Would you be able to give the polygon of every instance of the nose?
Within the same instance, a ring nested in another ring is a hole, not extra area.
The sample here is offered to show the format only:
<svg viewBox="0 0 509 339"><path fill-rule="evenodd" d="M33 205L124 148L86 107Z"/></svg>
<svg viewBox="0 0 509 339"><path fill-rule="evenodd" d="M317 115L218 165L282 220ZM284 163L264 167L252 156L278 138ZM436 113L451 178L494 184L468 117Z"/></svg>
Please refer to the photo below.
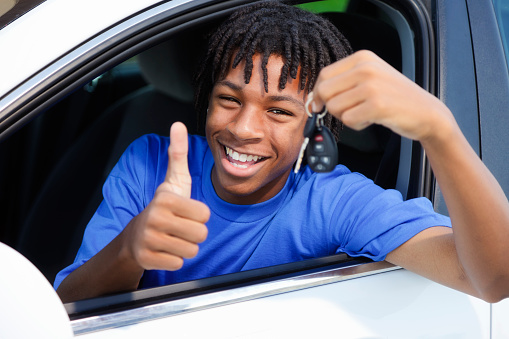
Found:
<svg viewBox="0 0 509 339"><path fill-rule="evenodd" d="M240 109L238 113L235 117L227 126L227 130L239 140L251 140L262 139L264 135L264 121L263 113L254 107L245 106Z"/></svg>

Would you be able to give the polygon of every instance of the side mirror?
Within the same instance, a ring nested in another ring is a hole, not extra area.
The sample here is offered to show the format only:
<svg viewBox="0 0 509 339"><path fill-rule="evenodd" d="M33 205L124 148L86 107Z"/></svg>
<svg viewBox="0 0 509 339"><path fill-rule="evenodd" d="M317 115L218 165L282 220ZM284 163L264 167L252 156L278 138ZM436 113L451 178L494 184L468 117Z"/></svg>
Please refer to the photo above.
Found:
<svg viewBox="0 0 509 339"><path fill-rule="evenodd" d="M41 339L70 338L74 336L68 315L60 299L51 285L40 271L28 260L15 250L0 242L0 271L2 275L0 282L0 338L37 338Z"/></svg>

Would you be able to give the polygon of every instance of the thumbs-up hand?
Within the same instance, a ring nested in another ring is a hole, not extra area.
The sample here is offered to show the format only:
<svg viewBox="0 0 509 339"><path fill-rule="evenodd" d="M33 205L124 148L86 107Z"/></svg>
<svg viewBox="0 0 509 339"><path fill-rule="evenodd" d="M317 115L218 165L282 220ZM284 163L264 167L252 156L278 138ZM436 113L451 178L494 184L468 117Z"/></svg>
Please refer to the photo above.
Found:
<svg viewBox="0 0 509 339"><path fill-rule="evenodd" d="M129 223L124 232L124 238L131 258L143 269L179 270L182 266L184 258L192 258L196 256L199 248L198 244L205 240L208 232L205 224L210 216L210 209L201 202L191 199L191 178L189 171L187 159L188 153L188 138L186 128L184 124L177 122L172 125L170 133L170 145L168 151L169 158L167 172L165 180L157 189L153 199L147 207Z"/></svg>

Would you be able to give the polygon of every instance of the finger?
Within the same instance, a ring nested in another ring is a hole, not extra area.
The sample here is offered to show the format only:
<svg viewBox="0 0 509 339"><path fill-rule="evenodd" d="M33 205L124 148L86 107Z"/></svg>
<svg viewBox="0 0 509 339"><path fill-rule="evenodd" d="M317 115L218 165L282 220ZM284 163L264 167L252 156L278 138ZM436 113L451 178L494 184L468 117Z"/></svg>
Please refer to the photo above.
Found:
<svg viewBox="0 0 509 339"><path fill-rule="evenodd" d="M158 232L153 231L148 233L146 237L148 245L151 251L158 252L163 252L184 258L190 259L196 256L200 247L196 243L190 242L180 238L173 236L169 235L165 235Z"/></svg>
<svg viewBox="0 0 509 339"><path fill-rule="evenodd" d="M165 188L161 189L159 187L151 203L154 207L158 209L160 214L162 212L173 215L203 223L205 223L209 220L210 214L210 210L207 205L202 202L192 199L183 197L168 191ZM157 213L152 213L151 215L157 215Z"/></svg>
<svg viewBox="0 0 509 339"><path fill-rule="evenodd" d="M184 263L184 261L182 257L171 254L164 252L153 251L147 250L140 256L139 260L140 264L144 269L149 270L160 270L175 271L181 269Z"/></svg>
<svg viewBox="0 0 509 339"><path fill-rule="evenodd" d="M360 105L366 100L362 90L358 87L357 87L337 95L328 100L327 105L328 112L344 123L348 125L348 122L343 121L343 117L344 113L349 111L355 108ZM363 119L364 115L362 116L358 116L359 119Z"/></svg>
<svg viewBox="0 0 509 339"><path fill-rule="evenodd" d="M346 126L354 130L359 131L369 126L373 123L369 117L369 113L366 109L366 105L364 102L347 110L343 112L341 122Z"/></svg>
<svg viewBox="0 0 509 339"><path fill-rule="evenodd" d="M198 244L204 242L206 239L208 234L208 230L205 224L193 221L186 219L182 218L180 220L175 218L175 222L166 229L166 233L192 243Z"/></svg>
<svg viewBox="0 0 509 339"><path fill-rule="evenodd" d="M186 218L178 217L169 213L161 213L155 216L150 216L147 222L151 227L153 229L160 233L178 237L189 242L198 243L205 241L208 231L205 224Z"/></svg>
<svg viewBox="0 0 509 339"><path fill-rule="evenodd" d="M170 184L170 190L178 195L189 198L191 195L191 178L188 165L188 139L187 130L184 124L180 122L176 122L171 126L170 133L170 145L168 149L169 160L168 161L168 166L165 181Z"/></svg>
<svg viewBox="0 0 509 339"><path fill-rule="evenodd" d="M366 67L366 65L374 65L382 61L377 55L369 51L359 51L326 67L321 70L313 89L314 99L312 104L314 109L321 110L324 104L334 96L351 89L355 87L367 77L372 76L373 68Z"/></svg>

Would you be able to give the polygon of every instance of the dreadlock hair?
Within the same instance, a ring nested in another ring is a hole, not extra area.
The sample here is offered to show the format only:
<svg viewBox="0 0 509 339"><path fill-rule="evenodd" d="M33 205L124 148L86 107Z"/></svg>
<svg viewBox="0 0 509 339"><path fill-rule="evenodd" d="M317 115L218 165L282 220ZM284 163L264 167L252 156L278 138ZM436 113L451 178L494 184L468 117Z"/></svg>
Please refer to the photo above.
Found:
<svg viewBox="0 0 509 339"><path fill-rule="evenodd" d="M195 78L195 107L199 115L199 119L202 129L205 123L205 114L208 104L209 96L216 81L225 78L231 67L235 68L245 59L244 77L246 85L250 82L253 66L253 55L259 52L262 56L262 68L265 91L268 92L268 79L266 66L271 55L277 55L282 57L284 62L281 71L279 82L279 89L284 89L289 78L297 79L299 65L301 69L299 83L299 88L308 92L313 88L319 72L324 67L352 53L352 48L347 40L334 25L324 18L301 9L270 0L258 2L241 8L224 21L210 38L207 52ZM341 123L329 113L324 119L324 123L338 139Z"/></svg>

